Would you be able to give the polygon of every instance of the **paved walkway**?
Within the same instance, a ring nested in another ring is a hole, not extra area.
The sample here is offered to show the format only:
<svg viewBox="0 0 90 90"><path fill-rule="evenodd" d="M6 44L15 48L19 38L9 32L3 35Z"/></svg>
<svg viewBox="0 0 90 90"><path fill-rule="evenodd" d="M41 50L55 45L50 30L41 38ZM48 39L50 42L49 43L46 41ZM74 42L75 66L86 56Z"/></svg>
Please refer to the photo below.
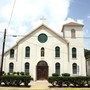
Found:
<svg viewBox="0 0 90 90"><path fill-rule="evenodd" d="M38 89L38 90L42 89L43 90L48 90L50 88L48 86L50 85L47 80L39 80L35 82L31 82L31 88L29 88L33 90L34 89Z"/></svg>

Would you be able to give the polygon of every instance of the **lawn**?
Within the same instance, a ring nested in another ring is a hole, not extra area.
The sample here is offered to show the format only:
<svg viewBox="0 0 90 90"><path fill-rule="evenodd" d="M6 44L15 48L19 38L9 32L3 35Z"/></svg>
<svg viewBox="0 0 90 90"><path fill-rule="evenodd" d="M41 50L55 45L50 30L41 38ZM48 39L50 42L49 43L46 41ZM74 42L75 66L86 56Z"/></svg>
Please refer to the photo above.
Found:
<svg viewBox="0 0 90 90"><path fill-rule="evenodd" d="M63 88L63 90L90 90L90 88Z"/></svg>

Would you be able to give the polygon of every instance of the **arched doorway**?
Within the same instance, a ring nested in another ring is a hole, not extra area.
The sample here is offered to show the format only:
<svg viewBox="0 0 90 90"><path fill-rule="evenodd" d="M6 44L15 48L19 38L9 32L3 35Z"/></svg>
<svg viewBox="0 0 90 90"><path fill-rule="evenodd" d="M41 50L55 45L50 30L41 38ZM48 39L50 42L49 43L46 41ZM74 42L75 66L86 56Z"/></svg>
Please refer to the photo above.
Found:
<svg viewBox="0 0 90 90"><path fill-rule="evenodd" d="M41 79L47 79L48 77L48 66L47 62L43 61L39 61L41 62L38 62L36 69L36 74L37 80L41 80L39 79L43 80Z"/></svg>

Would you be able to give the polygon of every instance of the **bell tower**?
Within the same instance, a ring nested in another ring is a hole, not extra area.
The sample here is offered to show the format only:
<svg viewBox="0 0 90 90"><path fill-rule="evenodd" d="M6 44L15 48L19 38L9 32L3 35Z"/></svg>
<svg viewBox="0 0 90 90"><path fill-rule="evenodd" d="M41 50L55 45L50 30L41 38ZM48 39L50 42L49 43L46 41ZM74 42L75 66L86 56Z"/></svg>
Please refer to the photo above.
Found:
<svg viewBox="0 0 90 90"><path fill-rule="evenodd" d="M69 50L69 52L68 50L69 56L69 62L71 70L70 71L71 75L75 74L76 73L78 75L83 75L81 76L86 75L86 66L84 54L84 47L83 32L83 27L84 25L74 22L69 22L71 23L64 24L62 29L63 35L63 39L64 37L67 41L68 39L69 45L68 44ZM73 69L73 65L76 64L76 70L77 68L76 72L71 72Z"/></svg>
<svg viewBox="0 0 90 90"><path fill-rule="evenodd" d="M69 23L64 24L62 29L63 35L63 37L67 39L69 38L73 39L71 38L82 37L83 37L83 26L85 25L74 22L71 22Z"/></svg>

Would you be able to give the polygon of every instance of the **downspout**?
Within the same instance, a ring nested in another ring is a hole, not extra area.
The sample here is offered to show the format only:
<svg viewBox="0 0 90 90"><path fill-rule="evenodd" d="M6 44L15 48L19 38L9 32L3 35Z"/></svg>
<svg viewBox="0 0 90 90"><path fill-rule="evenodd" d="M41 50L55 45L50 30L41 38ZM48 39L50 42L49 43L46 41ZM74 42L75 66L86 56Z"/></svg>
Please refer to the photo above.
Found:
<svg viewBox="0 0 90 90"><path fill-rule="evenodd" d="M89 59L85 58L86 62L85 61L86 65L86 76L88 76L87 71L87 64L88 60Z"/></svg>
<svg viewBox="0 0 90 90"><path fill-rule="evenodd" d="M17 47L16 56L16 63L18 60L18 45L17 43Z"/></svg>
<svg viewBox="0 0 90 90"><path fill-rule="evenodd" d="M69 48L69 43L67 44L68 48L68 62L70 61L69 58L70 60L69 55L70 55Z"/></svg>

